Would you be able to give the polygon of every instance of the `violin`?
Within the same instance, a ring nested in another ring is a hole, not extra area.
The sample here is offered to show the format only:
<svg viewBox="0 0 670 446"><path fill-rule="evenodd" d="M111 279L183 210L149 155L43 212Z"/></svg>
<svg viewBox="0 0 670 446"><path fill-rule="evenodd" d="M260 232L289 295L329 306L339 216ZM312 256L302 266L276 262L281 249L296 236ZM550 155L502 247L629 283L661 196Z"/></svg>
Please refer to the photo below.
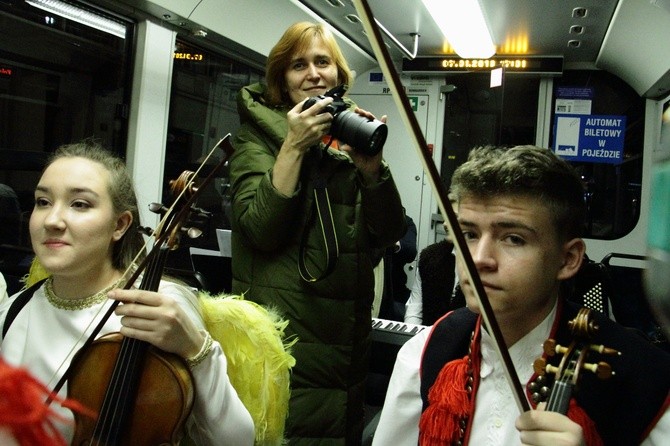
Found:
<svg viewBox="0 0 670 446"><path fill-rule="evenodd" d="M601 355L620 355L619 351L600 345L589 344L589 342L599 329L593 318L593 310L586 308L581 308L575 318L569 321L568 325L573 339L568 346L562 346L553 339L547 339L543 344L544 353L548 358L560 355L561 359L558 366L551 365L545 357L538 358L534 362L533 367L538 379L528 385L535 403L546 400L546 410L567 414L570 399L578 384L582 371L592 372L600 379L608 379L615 374L610 365L605 361L591 362L586 362L591 353L597 353ZM547 374L554 375L553 388L549 388L546 378Z"/></svg>
<svg viewBox="0 0 670 446"><path fill-rule="evenodd" d="M119 303L114 302L82 348L77 352L65 374L54 390L54 395L67 380L69 397L98 412L95 418L75 413L75 432L72 445L177 445L183 435L183 426L191 411L194 395L191 372L181 357L157 349L146 342L113 333L94 339ZM154 238L154 245L123 288L128 290L143 272L140 289L157 292L169 251L177 248L181 233L186 233L193 238L203 233L195 227L187 228L183 225L194 215L207 218L208 213L194 206L197 193L210 183L234 151L226 135L211 151L221 147L226 155L199 186L194 185L197 172L186 171L176 180L170 182L172 194L178 197L169 209L160 204L153 203L149 209L164 216L155 231L140 228Z"/></svg>

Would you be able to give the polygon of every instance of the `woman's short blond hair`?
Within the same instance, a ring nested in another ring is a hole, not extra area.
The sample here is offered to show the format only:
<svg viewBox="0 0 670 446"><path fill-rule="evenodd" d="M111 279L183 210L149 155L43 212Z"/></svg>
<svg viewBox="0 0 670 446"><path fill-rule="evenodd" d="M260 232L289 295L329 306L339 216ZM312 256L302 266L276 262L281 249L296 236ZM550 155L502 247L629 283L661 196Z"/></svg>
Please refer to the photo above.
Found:
<svg viewBox="0 0 670 446"><path fill-rule="evenodd" d="M290 26L271 50L266 65L266 77L267 89L265 99L269 105L292 105L288 92L285 75L295 54L303 51L311 44L314 37L318 37L329 50L338 73L338 84L346 84L350 86L352 81L352 74L337 42L332 32L325 25L308 22L299 22Z"/></svg>

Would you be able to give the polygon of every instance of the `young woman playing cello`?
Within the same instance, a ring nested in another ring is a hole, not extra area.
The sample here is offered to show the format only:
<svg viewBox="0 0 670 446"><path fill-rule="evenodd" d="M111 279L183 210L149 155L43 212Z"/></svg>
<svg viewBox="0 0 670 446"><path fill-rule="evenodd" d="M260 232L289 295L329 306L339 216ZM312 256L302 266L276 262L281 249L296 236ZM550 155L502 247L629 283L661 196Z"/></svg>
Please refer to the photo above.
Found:
<svg viewBox="0 0 670 446"><path fill-rule="evenodd" d="M143 241L138 231L139 215L132 183L123 163L100 147L88 142L61 147L48 163L35 190L35 205L30 221L30 232L33 249L39 262L49 274L49 278L41 285L11 323L0 344L0 354L9 364L25 367L51 389L64 373L76 352L114 300L121 302L98 335L119 332L125 337L145 341L161 350L184 358L191 372L195 396L192 410L184 425L189 435L198 445L253 444L254 428L251 417L228 380L226 359L220 346L205 330L195 295L187 288L169 281L161 281L158 292L121 288L129 277L124 273L142 247ZM56 406L66 419L57 427L69 443L73 437L72 412ZM8 310L17 296L13 296L0 304L0 326L4 325ZM66 397L66 386L59 391L62 398Z"/></svg>

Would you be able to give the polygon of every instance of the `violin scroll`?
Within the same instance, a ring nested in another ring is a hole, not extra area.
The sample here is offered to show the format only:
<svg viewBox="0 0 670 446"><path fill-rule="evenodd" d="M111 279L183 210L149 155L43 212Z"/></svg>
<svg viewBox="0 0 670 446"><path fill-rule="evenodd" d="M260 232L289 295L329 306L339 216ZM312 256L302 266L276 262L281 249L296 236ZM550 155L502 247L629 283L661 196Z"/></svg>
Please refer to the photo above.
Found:
<svg viewBox="0 0 670 446"><path fill-rule="evenodd" d="M196 184L197 173L186 170L177 178L169 181L170 191L175 200L170 209L163 204L154 202L149 205L150 211L161 216L161 222L156 230L145 227L140 227L140 231L146 235L158 238L165 234L165 245L171 250L178 249L182 234L191 239L199 238L204 233L198 226L203 225L214 214L194 205L195 199L202 188ZM182 206L182 211L172 213L176 206Z"/></svg>
<svg viewBox="0 0 670 446"><path fill-rule="evenodd" d="M536 403L545 400L548 396L547 409L565 414L572 392L578 383L582 370L592 372L600 379L608 379L615 374L610 364L604 361L592 362L586 362L589 353L596 353L607 356L620 355L617 350L601 345L592 344L588 341L596 334L599 328L593 317L592 309L582 308L576 317L568 323L569 327L574 338L568 347L559 344L553 339L548 339L544 342L543 347L546 357L561 356L559 366L551 365L545 357L536 359L533 364L534 371L539 376L529 387L533 399ZM546 375L554 375L554 382L553 389L550 389Z"/></svg>

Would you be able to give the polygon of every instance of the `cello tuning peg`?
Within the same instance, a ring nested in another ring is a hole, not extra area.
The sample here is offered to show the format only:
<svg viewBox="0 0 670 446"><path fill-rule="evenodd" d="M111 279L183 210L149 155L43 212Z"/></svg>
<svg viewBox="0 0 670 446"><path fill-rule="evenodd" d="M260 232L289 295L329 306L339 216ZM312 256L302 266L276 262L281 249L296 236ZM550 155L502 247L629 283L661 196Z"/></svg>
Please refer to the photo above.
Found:
<svg viewBox="0 0 670 446"><path fill-rule="evenodd" d="M168 210L168 208L164 206L164 205L160 203L152 202L149 206L149 210L154 213L159 214L165 214Z"/></svg>

